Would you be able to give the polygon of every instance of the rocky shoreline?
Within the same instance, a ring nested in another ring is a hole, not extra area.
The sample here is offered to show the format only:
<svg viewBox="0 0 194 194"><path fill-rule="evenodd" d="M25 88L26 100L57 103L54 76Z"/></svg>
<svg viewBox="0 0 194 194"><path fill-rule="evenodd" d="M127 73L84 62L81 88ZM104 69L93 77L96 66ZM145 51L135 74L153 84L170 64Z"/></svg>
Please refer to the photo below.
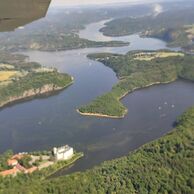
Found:
<svg viewBox="0 0 194 194"><path fill-rule="evenodd" d="M2 108L12 103L19 102L17 101L24 100L30 98L36 97L51 93L55 92L60 91L66 88L72 84L73 84L74 79L72 76L72 82L63 87L59 87L53 84L47 84L40 88L35 89L31 89L24 92L22 95L18 96L13 96L9 97L6 101L0 103L0 108Z"/></svg>
<svg viewBox="0 0 194 194"><path fill-rule="evenodd" d="M80 109L76 109L76 110L80 115L87 116L92 116L97 117L108 118L117 119L121 119L125 117L125 114L129 111L125 111L127 112L122 116L114 116L102 114L96 113L83 113L78 110Z"/></svg>

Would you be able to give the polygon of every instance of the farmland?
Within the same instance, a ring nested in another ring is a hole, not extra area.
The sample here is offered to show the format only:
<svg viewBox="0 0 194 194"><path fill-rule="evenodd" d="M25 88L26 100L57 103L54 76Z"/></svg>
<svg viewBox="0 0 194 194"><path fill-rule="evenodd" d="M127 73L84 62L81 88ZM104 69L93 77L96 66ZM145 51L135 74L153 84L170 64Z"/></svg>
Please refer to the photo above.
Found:
<svg viewBox="0 0 194 194"><path fill-rule="evenodd" d="M19 71L0 71L0 82L7 81L14 77L16 77L19 73Z"/></svg>

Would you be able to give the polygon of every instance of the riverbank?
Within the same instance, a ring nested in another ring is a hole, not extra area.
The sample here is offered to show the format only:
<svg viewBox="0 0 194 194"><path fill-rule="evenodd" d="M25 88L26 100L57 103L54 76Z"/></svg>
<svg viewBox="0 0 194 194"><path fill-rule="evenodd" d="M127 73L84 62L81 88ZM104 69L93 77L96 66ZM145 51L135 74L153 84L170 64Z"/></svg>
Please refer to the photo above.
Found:
<svg viewBox="0 0 194 194"><path fill-rule="evenodd" d="M81 193L86 190L99 191L99 189L102 193L113 192L134 193L139 193L150 192L157 193L161 192L161 184L164 183L165 187L162 187L162 192L167 190L173 192L192 193L193 189L192 178L193 178L192 174L194 170L193 161L194 160L193 155L194 149L192 143L194 138L193 134L194 112L194 108L189 108L177 121L176 128L164 136L147 144L123 157L110 161L106 161L99 166L85 172L70 175L70 176L63 177L52 180L53 187L57 192L60 187L60 192L65 188L68 194L78 189ZM48 182L40 186L40 190L46 190ZM108 180L103 177L115 177L114 180ZM177 184L177 178L181 184ZM117 187L111 187L111 185L117 185ZM189 184L184 183L188 180ZM141 184L143 180L145 184ZM123 185L119 184L122 181ZM155 183L153 187L153 182Z"/></svg>
<svg viewBox="0 0 194 194"><path fill-rule="evenodd" d="M107 115L95 113L86 113L88 112L84 113L80 112L79 109L76 109L77 113L81 114L79 115L88 116L92 116L96 117L109 118L116 119L120 119L124 118L125 115L121 116L122 117L116 116Z"/></svg>
<svg viewBox="0 0 194 194"><path fill-rule="evenodd" d="M88 116L99 117L103 118L118 119L123 119L128 112L128 109L125 109L124 112L122 116L116 116L108 115L97 113L84 112L80 112L80 110L78 109L76 109L77 113L81 114L79 115ZM158 85L168 84L173 82L177 80L175 79L173 79L173 80L165 82L157 82L149 84L143 87L136 87L122 95L122 96L117 98L117 101L120 103L121 100L127 96L127 95L136 91L139 90L153 86Z"/></svg>
<svg viewBox="0 0 194 194"><path fill-rule="evenodd" d="M18 96L9 96L8 99L2 102L0 102L0 109L1 109L11 104L14 104L18 102L25 101L35 98L40 97L46 95L51 95L55 93L55 92L59 92L65 89L74 83L74 79L72 76L71 79L68 83L61 87L54 84L46 84L39 88L37 88L26 90L20 95Z"/></svg>
<svg viewBox="0 0 194 194"><path fill-rule="evenodd" d="M28 57L22 54L16 54L8 52L4 52L0 51L0 61L3 61L3 63L0 62L0 108L2 108L8 105L24 100L31 99L35 97L39 97L45 95L51 95L66 88L75 82L73 77L65 73L60 73L57 69L43 66L43 65L36 62L29 62Z"/></svg>
<svg viewBox="0 0 194 194"><path fill-rule="evenodd" d="M1 133L0 137L2 143L1 152L11 148L17 152L24 150L44 149L44 146L55 145L56 141L62 145L64 141L74 145L79 142L81 147L85 148L96 142L96 132L101 145L107 143L112 146L99 148L99 152L91 151L87 154L87 158L79 161L67 172L75 172L85 170L102 162L108 160L127 154L129 150L132 150L149 141L159 137L162 134L167 132L170 128L175 119L174 116L180 115L185 108L192 105L193 101L193 90L191 84L186 84L181 82L177 82L166 86L154 87L150 89L135 93L126 97L134 106L129 103L125 103L130 111L130 115L127 115L123 120L101 119L95 118L81 117L75 111L78 105L86 101L86 99L92 99L100 93L104 93L110 90L117 81L116 77L112 70L97 62L92 62L86 57L89 53L100 52L107 52L107 48L101 48L97 49L88 49L76 51L50 53L46 52L35 52L23 53L30 57L30 61L38 61L48 67L53 66L63 72L67 72L76 78L76 83L66 91L46 100L37 100L15 106L0 112L1 128ZM154 50L164 48L165 45L160 41L151 39L142 39L136 36L130 47L122 48L109 48L108 51L114 53L120 53L124 54L131 49L136 49L140 50L149 48ZM162 106L164 98L170 104L172 97L176 108L168 108L168 120L162 121L159 117L160 112L158 109L159 105ZM154 130L147 131L147 137L144 131L154 126ZM180 108L178 104L182 105Z"/></svg>
<svg viewBox="0 0 194 194"><path fill-rule="evenodd" d="M39 98L40 97L53 95L55 92L59 92L67 88L73 84L74 82L73 78L72 80L73 81L69 83L63 87L57 87L52 84L48 85L44 85L42 88L34 89L29 90L25 91L24 92L21 96L17 96L9 97L9 99L7 101L3 102L0 103L0 109L5 108L7 106L21 102L31 100L35 98Z"/></svg>
<svg viewBox="0 0 194 194"><path fill-rule="evenodd" d="M1 177L5 178L11 176L9 177L15 178L16 176L25 175L31 176L36 179L36 176L41 177L41 180L46 179L54 174L63 168L68 167L84 156L84 152L78 152L72 151L71 156L70 154L68 158L58 159L55 155L52 150L50 151L46 151L26 152L14 154L13 153L12 151L8 150L8 151L1 155L0 156L0 160L1 164L0 169L0 179ZM69 151L66 151L66 155L67 153Z"/></svg>
<svg viewBox="0 0 194 194"><path fill-rule="evenodd" d="M84 157L84 153L82 152L78 152L80 153L74 153L74 156L70 159L67 161L61 162L57 164L56 165L54 169L51 173L47 175L45 179L49 179L50 178L56 173L62 169L67 168L83 157Z"/></svg>
<svg viewBox="0 0 194 194"><path fill-rule="evenodd" d="M100 191L103 193L111 192L136 193L142 193L142 191L157 193L168 190L169 192L173 191L185 193L192 193L193 189L192 178L193 178L192 173L194 169L193 162L193 151L194 153L193 144L194 137L193 133L194 115L194 108L189 108L182 116L177 119L176 126L171 132L151 142L146 144L122 157L110 161L106 161L98 166L84 172L80 172L68 175L68 176L45 178L35 173L29 177L23 176L24 177L18 176L10 180L9 182L7 178L2 178L0 177L2 185L1 191L5 193L20 193L21 189L20 180L22 180L24 184L25 192L46 193L50 192L55 193L59 192L63 193L64 189L68 193L77 192L84 193L85 191L89 191L88 193ZM110 180L104 177L113 177L115 178ZM161 189L161 183L165 185L165 187ZM111 185L117 185L117 187L111 187ZM147 184L142 184L142 180L146 183ZM176 184L178 179L180 184ZM153 187L154 180L156 182ZM140 177L147 177L147 179L143 178ZM186 181L189 183L185 185ZM121 181L123 184L119 184ZM168 186L166 190L166 185Z"/></svg>
<svg viewBox="0 0 194 194"><path fill-rule="evenodd" d="M2 48L3 51L18 52L18 48L22 48L22 51L42 51L53 52L60 51L75 50L89 48L111 47L122 47L127 46L131 43L127 42L119 41L111 41L107 42L99 41L92 41L85 39L80 38L77 34L72 34L64 36L51 36L45 35L45 32L42 32L38 35L34 36L33 34L29 34L25 39L21 36L17 37L17 41L13 45L13 37L9 37L10 41L9 42L5 41L0 38L2 45L6 45L7 46ZM44 42L39 40L44 39Z"/></svg>
<svg viewBox="0 0 194 194"><path fill-rule="evenodd" d="M78 112L83 115L90 116L96 116L114 118L123 118L126 114L128 110L126 108L120 101L123 98L128 94L136 90L156 85L170 83L180 78L183 78L191 81L194 80L194 76L192 72L192 67L193 59L191 55L187 55L181 52L163 51L142 51L130 52L125 55L122 55L106 53L92 54L88 56L89 58L102 63L107 66L113 69L117 75L118 78L122 77L122 79L113 87L111 91L103 95L98 97L90 103L84 106L80 107Z"/></svg>

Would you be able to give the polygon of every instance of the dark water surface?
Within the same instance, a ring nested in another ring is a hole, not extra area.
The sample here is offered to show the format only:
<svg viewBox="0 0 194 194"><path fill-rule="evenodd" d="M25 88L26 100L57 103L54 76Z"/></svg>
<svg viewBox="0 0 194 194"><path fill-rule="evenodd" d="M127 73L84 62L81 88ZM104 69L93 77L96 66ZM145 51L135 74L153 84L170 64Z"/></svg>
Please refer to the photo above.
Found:
<svg viewBox="0 0 194 194"><path fill-rule="evenodd" d="M114 72L109 68L98 62L89 60L86 56L90 53L99 52L104 52L125 53L131 50L144 49L154 50L166 48L166 44L162 41L154 39L141 38L137 35L115 38L107 38L97 31L103 26L104 22L99 22L88 26L85 30L80 32L81 37L99 41L104 40L122 40L131 42L130 46L118 48L110 48L84 49L60 52L25 52L26 55L30 56L30 60L36 61L48 66L56 67L59 71L71 74L75 79L75 83L67 89L55 96L22 103L7 108L0 111L0 153L8 149L12 149L16 152L49 149L55 146L66 144L73 146L76 150L85 152L85 157L76 163L73 167L68 170L61 171L56 175L77 171L84 170L105 161L128 154L129 152L150 141L160 137L171 130L175 121L177 116L181 115L186 109L194 104L194 84L190 82L178 81L170 84L150 87L145 89L139 90L129 95L122 100L129 110L127 116L123 119L109 119L81 116L76 112L76 108L90 101L96 97L110 90L114 84L118 81Z"/></svg>

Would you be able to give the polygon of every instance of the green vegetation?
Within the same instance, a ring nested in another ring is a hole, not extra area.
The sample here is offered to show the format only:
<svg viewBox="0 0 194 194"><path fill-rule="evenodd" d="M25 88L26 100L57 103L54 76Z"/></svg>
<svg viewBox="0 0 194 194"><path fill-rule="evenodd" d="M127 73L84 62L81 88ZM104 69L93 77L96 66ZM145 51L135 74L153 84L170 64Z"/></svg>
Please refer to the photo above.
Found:
<svg viewBox="0 0 194 194"><path fill-rule="evenodd" d="M129 193L133 194L138 193L153 194L157 193L159 194L170 193L174 194L181 193L194 193L194 143L193 145L194 137L194 108L191 108L178 119L176 127L174 130L165 136L157 140L143 146L139 149L122 158L105 162L99 166L82 173L75 173L71 175L46 180L41 178L41 176L31 175L25 175L12 178L0 178L0 193L7 193L11 194L24 193L26 194L31 193L35 194L52 193L64 193L68 194L79 193L111 193L109 194L118 193Z"/></svg>
<svg viewBox="0 0 194 194"><path fill-rule="evenodd" d="M148 13L150 10L149 6L141 6L139 7L132 7L122 8L118 7L117 9L113 8L102 8L77 10L69 9L64 9L58 10L54 13L48 14L47 17L34 23L27 26L22 29L18 29L14 32L0 34L0 50L8 50L15 51L27 49L40 50L48 51L65 50L76 49L90 47L119 46L123 46L127 44L119 41L107 42L97 42L79 38L78 34L79 30L84 29L86 25L92 23L97 22L115 17L119 17L129 15L140 15Z"/></svg>
<svg viewBox="0 0 194 194"><path fill-rule="evenodd" d="M26 57L22 55L16 55L8 53L0 53L0 64L3 64L2 69L0 69L0 75L2 75L0 82L0 107L12 102L34 96L36 96L62 89L70 85L73 81L71 76L57 72L58 71L54 69L42 68L40 64L32 62L25 62ZM12 66L12 68L6 68Z"/></svg>
<svg viewBox="0 0 194 194"><path fill-rule="evenodd" d="M84 155L84 153L80 152L78 153L74 153L74 156L70 159L66 161L59 161L55 164L50 166L50 167L43 169L43 171L42 171L45 177L45 179L51 176L57 172L61 169L66 168L71 165L75 163L77 160L81 159Z"/></svg>
<svg viewBox="0 0 194 194"><path fill-rule="evenodd" d="M127 94L137 89L150 86L151 85L163 83L168 83L177 80L178 78L182 78L194 81L194 57L190 55L185 55L182 53L164 51L151 52L141 51L138 52L130 52L126 55L108 54L109 53L101 54L95 54L89 55L89 58L100 61L115 71L120 80L119 83L114 86L111 91L104 95L96 98L94 101L87 105L83 106L79 109L79 112L84 115L112 117L115 118L122 118L127 112L127 110L119 100Z"/></svg>
<svg viewBox="0 0 194 194"><path fill-rule="evenodd" d="M25 174L21 173L14 177L11 176L3 177L0 176L0 193L8 192L9 193L14 193L14 190L17 189L19 190L15 192L26 193L25 188L18 188L21 186L21 182L23 184L29 185L27 186L30 187L34 185L39 185L41 181L42 182L45 182L51 176L58 171L63 168L66 168L71 165L84 156L84 154L80 152L78 153L76 152L71 159L65 161L60 161L56 162L49 166L36 171L31 174ZM11 151L7 151L7 152L1 155L0 156L0 162L2 162L6 161L7 164L7 159L9 159L9 155L11 157L13 154L10 155L10 152ZM29 163L30 159L30 158L26 156L26 157L20 160L19 162L24 162L21 164L26 164L27 167L30 167ZM6 163L6 166L1 169L4 170L9 169L9 168ZM32 193L36 193L39 191L35 191ZM10 185L14 184L13 187ZM8 189L10 191L5 191Z"/></svg>
<svg viewBox="0 0 194 194"><path fill-rule="evenodd" d="M173 28L169 29L170 28L164 28L159 30L155 30L151 31L144 35L156 38L161 39L167 42L169 47L181 47L183 48L191 44L192 42L192 41L189 37L187 31L186 33L186 28L182 26L182 27Z"/></svg>
<svg viewBox="0 0 194 194"><path fill-rule="evenodd" d="M193 41L194 39L193 25L184 25L174 28L164 28L157 30L153 30L146 33L144 35L161 39L167 42L169 47L180 47L187 51L188 51L192 52L194 47Z"/></svg>
<svg viewBox="0 0 194 194"><path fill-rule="evenodd" d="M30 96L40 95L44 93L53 92L53 91L61 89L69 85L72 81L71 77L66 74L60 74L57 72L53 72L51 73L32 73L19 80L5 86L2 86L0 89L1 96L0 97L0 104L4 104L4 102L11 101L18 98L23 97L23 95L25 99L25 92L29 92L29 94L26 93L26 97L32 97Z"/></svg>
<svg viewBox="0 0 194 194"><path fill-rule="evenodd" d="M171 29L187 25L192 25L194 22L194 17L193 8L188 9L187 7L186 9L180 10L172 10L166 11L156 16L150 15L143 17L138 17L134 18L130 17L119 18L111 21L107 23L105 27L100 30L106 35L111 36L119 36L128 35L136 33L149 31L156 30L167 29Z"/></svg>
<svg viewBox="0 0 194 194"><path fill-rule="evenodd" d="M13 152L10 150L6 151L3 155L0 155L0 171L1 171L5 170L10 169L10 168L7 163L7 160L13 156Z"/></svg>
<svg viewBox="0 0 194 194"><path fill-rule="evenodd" d="M0 40L1 48L0 47L1 50L12 51L18 51L18 47L19 48L23 50L31 50L50 51L56 51L65 50L76 49L92 47L118 47L127 45L130 43L125 43L121 41L100 42L97 42L79 38L79 36L75 34L59 34L61 35L55 34L40 34L38 35L28 35L22 36L16 39L11 37L10 36L10 41L5 41L5 39Z"/></svg>
<svg viewBox="0 0 194 194"><path fill-rule="evenodd" d="M19 160L18 159L19 164L23 166L24 168L28 168L27 169L32 167L31 163L30 165L31 157L30 155L24 155L24 157Z"/></svg>
<svg viewBox="0 0 194 194"><path fill-rule="evenodd" d="M181 10L172 10L166 11L156 16L151 15L143 17L139 17L135 18L128 17L116 19L106 24L106 26L100 30L106 35L111 36L119 36L128 35L136 33L140 33L142 36L153 37L161 39L168 42L168 46L175 47L181 47L187 50L191 51L194 47L193 41L194 37L193 27L194 21L194 17L193 8L188 8Z"/></svg>

